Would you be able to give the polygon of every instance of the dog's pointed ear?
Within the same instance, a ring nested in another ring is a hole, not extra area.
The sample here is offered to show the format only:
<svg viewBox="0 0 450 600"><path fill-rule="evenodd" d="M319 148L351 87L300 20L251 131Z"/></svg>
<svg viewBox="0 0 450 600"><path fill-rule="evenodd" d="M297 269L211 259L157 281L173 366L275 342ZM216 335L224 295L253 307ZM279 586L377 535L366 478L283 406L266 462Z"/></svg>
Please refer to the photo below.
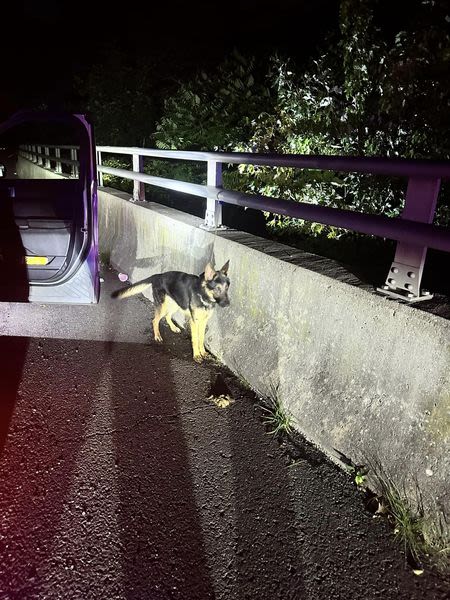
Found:
<svg viewBox="0 0 450 600"><path fill-rule="evenodd" d="M223 266L220 270L224 275L227 275L229 267L229 261L230 263L229 259Z"/></svg>
<svg viewBox="0 0 450 600"><path fill-rule="evenodd" d="M204 276L206 281L210 281L214 278L215 274L215 271L211 264L212 263L208 263L205 268Z"/></svg>

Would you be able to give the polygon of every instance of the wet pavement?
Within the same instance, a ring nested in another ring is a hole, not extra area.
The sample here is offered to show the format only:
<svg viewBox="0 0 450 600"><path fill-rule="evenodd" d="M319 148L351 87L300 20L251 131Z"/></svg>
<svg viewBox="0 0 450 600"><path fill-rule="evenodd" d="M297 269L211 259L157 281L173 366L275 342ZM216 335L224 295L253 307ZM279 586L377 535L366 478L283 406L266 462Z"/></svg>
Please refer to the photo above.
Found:
<svg viewBox="0 0 450 600"><path fill-rule="evenodd" d="M214 361L199 365L192 361L188 334L175 335L163 325L164 345L153 343L151 331L152 304L140 296L113 302L109 292L122 285L113 271L105 271L99 306L48 306L0 303L1 426L0 431L0 600L166 600L240 599L345 600L381 598L385 600L448 599L449 583L428 569L421 578L413 575L385 520L368 514L352 479L307 443L297 443L293 450L267 434L254 395ZM225 390L233 400L228 406L218 407L209 397Z"/></svg>

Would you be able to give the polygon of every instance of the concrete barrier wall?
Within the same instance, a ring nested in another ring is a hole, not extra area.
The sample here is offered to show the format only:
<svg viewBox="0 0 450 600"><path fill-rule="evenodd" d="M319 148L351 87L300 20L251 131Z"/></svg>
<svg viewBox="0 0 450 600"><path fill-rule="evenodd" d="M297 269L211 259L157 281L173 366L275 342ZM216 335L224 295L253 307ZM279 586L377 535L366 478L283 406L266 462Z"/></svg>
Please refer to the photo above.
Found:
<svg viewBox="0 0 450 600"><path fill-rule="evenodd" d="M356 462L379 460L390 475L414 495L417 481L426 506L449 507L450 385L450 323L446 320L384 298L361 286L347 272L330 261L275 243L234 231L213 234L199 228L202 220L156 204L126 202L130 195L100 190L100 249L115 268L127 273L133 282L157 272L174 269L200 274L211 257L217 268L230 259L230 308L216 310L208 328L206 344L211 352L264 395L277 387L280 400L294 418L297 429L335 458L335 448Z"/></svg>
<svg viewBox="0 0 450 600"><path fill-rule="evenodd" d="M49 169L46 169L37 165L26 159L19 156L17 160L16 168L17 172L17 177L25 179L37 179L35 178L44 179L60 179L66 177L65 175L59 174Z"/></svg>

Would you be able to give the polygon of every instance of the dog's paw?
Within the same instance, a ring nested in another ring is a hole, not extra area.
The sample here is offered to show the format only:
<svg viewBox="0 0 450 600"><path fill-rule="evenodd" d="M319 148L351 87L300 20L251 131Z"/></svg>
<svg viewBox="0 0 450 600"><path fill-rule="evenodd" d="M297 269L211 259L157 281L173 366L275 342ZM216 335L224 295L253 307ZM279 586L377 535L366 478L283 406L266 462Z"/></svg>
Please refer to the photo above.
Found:
<svg viewBox="0 0 450 600"><path fill-rule="evenodd" d="M203 356L200 354L198 354L193 356L194 361L200 364L203 362Z"/></svg>
<svg viewBox="0 0 450 600"><path fill-rule="evenodd" d="M163 341L162 336L160 334L156 334L154 337L155 341L159 342L160 343L164 342Z"/></svg>
<svg viewBox="0 0 450 600"><path fill-rule="evenodd" d="M181 331L181 330L178 326L174 325L169 327L173 333L180 333Z"/></svg>

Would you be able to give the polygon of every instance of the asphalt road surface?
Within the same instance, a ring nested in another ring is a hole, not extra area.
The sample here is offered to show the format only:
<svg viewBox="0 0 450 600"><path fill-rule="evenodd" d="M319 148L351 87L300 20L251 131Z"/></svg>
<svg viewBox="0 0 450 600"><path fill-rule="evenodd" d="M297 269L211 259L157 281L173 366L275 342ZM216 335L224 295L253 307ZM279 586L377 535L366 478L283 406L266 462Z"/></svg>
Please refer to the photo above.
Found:
<svg viewBox="0 0 450 600"><path fill-rule="evenodd" d="M283 448L266 431L253 395L215 362L199 365L193 363L187 334L175 335L163 327L164 345L156 345L150 334L152 305L140 296L122 302L110 300L109 292L122 285L114 272L106 271L99 306L48 306L0 303L0 374L1 378L0 473L0 600L153 600L256 599L261 600L448 599L449 583L427 569L422 577L413 576L386 522L366 512L359 492L346 475L308 444L297 446L294 466ZM221 409L208 397L228 391L233 401Z"/></svg>

